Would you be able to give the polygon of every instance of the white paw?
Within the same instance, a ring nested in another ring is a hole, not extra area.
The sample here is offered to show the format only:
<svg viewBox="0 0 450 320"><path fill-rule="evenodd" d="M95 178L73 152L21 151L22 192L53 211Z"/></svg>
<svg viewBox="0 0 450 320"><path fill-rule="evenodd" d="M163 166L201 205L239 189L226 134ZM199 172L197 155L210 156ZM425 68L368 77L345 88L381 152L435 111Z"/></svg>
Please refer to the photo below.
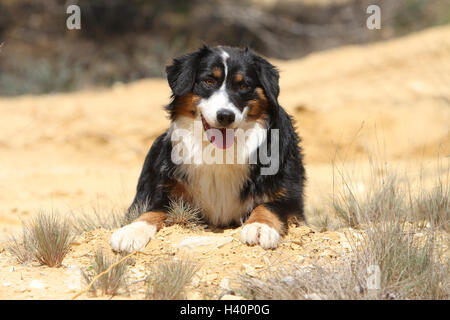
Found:
<svg viewBox="0 0 450 320"><path fill-rule="evenodd" d="M117 230L113 233L110 240L110 244L113 250L117 252L130 252L143 249L151 239L153 239L156 232L156 226L143 221L136 221Z"/></svg>
<svg viewBox="0 0 450 320"><path fill-rule="evenodd" d="M280 236L278 232L273 228L265 224L261 223L254 222L243 226L240 236L240 241L246 244L251 245L259 244L262 248L267 249L272 249L277 247L280 240Z"/></svg>

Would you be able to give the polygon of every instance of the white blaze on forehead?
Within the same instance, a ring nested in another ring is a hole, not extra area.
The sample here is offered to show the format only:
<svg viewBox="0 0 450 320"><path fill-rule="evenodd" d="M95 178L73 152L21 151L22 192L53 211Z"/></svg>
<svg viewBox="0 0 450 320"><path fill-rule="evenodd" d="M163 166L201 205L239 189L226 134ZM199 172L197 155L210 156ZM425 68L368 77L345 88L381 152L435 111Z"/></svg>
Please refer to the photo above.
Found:
<svg viewBox="0 0 450 320"><path fill-rule="evenodd" d="M224 67L224 79L221 87L208 98L203 100L202 98L198 106L201 112L205 119L211 126L215 127L219 127L217 120L216 122L217 112L220 109L227 109L233 111L235 115L235 120L231 127L238 127L240 123L243 119L243 115L241 111L230 101L228 94L226 91L226 81L228 72L227 59L229 58L229 54L225 51L221 49L221 55Z"/></svg>
<svg viewBox="0 0 450 320"><path fill-rule="evenodd" d="M228 71L227 64L226 60L229 58L229 54L226 51L222 50L220 51L222 51L221 56L223 61L224 67L224 72L225 76L224 79L224 83L222 84L222 88L226 82L227 75Z"/></svg>
<svg viewBox="0 0 450 320"><path fill-rule="evenodd" d="M223 50L222 49L221 55L224 67L224 79L221 87L219 90L219 91L223 91L226 95L226 81L228 72L227 61L228 57L229 59L229 54Z"/></svg>

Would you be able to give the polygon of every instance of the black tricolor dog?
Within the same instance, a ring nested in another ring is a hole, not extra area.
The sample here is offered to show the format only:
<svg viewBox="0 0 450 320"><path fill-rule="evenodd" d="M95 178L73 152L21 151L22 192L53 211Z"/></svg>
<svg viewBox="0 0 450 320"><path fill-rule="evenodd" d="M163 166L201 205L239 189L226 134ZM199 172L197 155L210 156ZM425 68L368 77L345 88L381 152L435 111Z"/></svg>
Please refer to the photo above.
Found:
<svg viewBox="0 0 450 320"><path fill-rule="evenodd" d="M156 139L147 156L138 182L137 193L129 211L138 210L140 215L134 222L114 232L111 238L111 246L116 251L131 251L143 248L164 224L170 199L181 199L200 209L209 224L217 226L239 225L245 221L240 237L242 242L251 245L258 244L265 248L276 248L282 234L286 232L288 215L295 215L303 219L303 189L305 176L298 136L295 132L291 119L278 103L279 87L279 74L274 66L250 50L220 46L212 48L205 46L197 51L174 59L173 64L167 67L168 82L172 90L172 101L166 108L170 115L171 127ZM213 156L216 161L207 160Z"/></svg>

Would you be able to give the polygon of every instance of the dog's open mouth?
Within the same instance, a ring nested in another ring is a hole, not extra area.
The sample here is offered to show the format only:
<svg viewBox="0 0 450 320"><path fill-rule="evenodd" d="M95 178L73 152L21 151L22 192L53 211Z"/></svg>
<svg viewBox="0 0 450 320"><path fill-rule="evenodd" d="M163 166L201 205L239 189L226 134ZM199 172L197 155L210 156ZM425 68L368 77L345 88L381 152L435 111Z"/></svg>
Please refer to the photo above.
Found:
<svg viewBox="0 0 450 320"><path fill-rule="evenodd" d="M204 130L210 142L217 147L222 149L226 149L233 145L234 141L234 133L235 135L234 129L220 128L215 128L210 126L202 115L201 116L202 122Z"/></svg>

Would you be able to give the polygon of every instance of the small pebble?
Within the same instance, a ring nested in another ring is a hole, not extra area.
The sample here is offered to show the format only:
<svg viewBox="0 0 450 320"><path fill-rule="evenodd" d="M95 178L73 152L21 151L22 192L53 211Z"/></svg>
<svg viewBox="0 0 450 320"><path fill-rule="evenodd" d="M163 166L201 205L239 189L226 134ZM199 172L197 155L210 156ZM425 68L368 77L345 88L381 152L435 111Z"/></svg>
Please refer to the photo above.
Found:
<svg viewBox="0 0 450 320"><path fill-rule="evenodd" d="M206 277L206 281L209 282L211 282L217 279L218 278L217 274L208 274Z"/></svg>
<svg viewBox="0 0 450 320"><path fill-rule="evenodd" d="M230 278L226 277L225 278L224 277L220 283L220 287L223 289L227 290L231 289L229 287L229 279Z"/></svg>
<svg viewBox="0 0 450 320"><path fill-rule="evenodd" d="M243 297L239 296L232 295L230 294L226 294L228 295L224 295L221 299L222 300L246 300Z"/></svg>
<svg viewBox="0 0 450 320"><path fill-rule="evenodd" d="M35 289L42 289L46 288L46 285L39 280L32 280L29 286L30 288Z"/></svg>

